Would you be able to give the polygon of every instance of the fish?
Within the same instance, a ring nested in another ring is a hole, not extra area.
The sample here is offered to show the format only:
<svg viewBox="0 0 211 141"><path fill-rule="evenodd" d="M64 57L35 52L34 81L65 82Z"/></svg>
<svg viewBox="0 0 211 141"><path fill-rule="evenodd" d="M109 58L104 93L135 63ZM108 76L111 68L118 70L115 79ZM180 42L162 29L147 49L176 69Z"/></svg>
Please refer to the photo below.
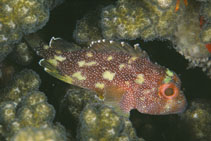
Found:
<svg viewBox="0 0 211 141"><path fill-rule="evenodd" d="M105 39L92 42L89 47L83 48L72 43L69 43L60 38L55 38L53 37L47 47L47 45L38 51L43 58L39 63L47 73L67 83L87 89L91 90L96 92L98 98L102 100L105 104L114 108L120 114L127 117L132 109L136 109L141 113L153 115L161 115L181 113L185 110L187 104L186 99L181 89L181 82L176 73L164 67L150 61L147 53L140 48L138 44L133 47L124 42L110 41L105 40Z"/></svg>

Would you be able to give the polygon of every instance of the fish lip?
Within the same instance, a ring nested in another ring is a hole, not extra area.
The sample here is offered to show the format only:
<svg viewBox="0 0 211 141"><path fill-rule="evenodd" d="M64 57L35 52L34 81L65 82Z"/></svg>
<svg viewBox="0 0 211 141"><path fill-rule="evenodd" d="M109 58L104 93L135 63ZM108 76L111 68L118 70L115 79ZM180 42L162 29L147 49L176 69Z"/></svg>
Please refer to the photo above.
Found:
<svg viewBox="0 0 211 141"><path fill-rule="evenodd" d="M181 95L182 99L182 101L181 99L179 104L177 104L179 105L171 108L175 109L171 111L171 109L169 112L161 114L163 115L176 114L183 114L181 113L185 112L186 108L187 110L188 103L186 99L186 98L183 93L179 93L183 95Z"/></svg>
<svg viewBox="0 0 211 141"><path fill-rule="evenodd" d="M180 105L176 108L175 112L172 113L174 114L180 114L184 112L185 112L186 108L187 110L188 103L185 96L182 94L183 99L182 100Z"/></svg>
<svg viewBox="0 0 211 141"><path fill-rule="evenodd" d="M186 108L187 110L188 103L185 96L184 97L183 103L181 107L181 111L178 113L182 113L185 112Z"/></svg>

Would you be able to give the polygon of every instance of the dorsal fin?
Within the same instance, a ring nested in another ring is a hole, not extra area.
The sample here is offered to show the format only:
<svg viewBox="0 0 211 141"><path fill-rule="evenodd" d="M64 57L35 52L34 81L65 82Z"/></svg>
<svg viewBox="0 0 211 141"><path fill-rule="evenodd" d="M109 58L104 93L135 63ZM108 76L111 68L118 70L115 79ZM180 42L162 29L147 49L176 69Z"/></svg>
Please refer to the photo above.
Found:
<svg viewBox="0 0 211 141"><path fill-rule="evenodd" d="M101 51L106 52L110 51L111 52L121 52L131 54L132 56L143 57L148 57L147 53L145 51L141 50L141 47L140 49L139 44L134 45L134 47L130 46L128 43L122 42L112 41L108 41L104 39L102 40L100 40L91 42L91 43L88 49L89 50Z"/></svg>
<svg viewBox="0 0 211 141"><path fill-rule="evenodd" d="M49 43L49 45L47 45L45 44L36 49L37 50L37 54L43 57L43 58L50 57L50 56L55 54L55 52L61 52L59 53L66 52L70 52L78 50L82 49L81 48L81 47L73 43L68 42L60 38L58 38L52 37Z"/></svg>
<svg viewBox="0 0 211 141"><path fill-rule="evenodd" d="M60 38L58 38L52 37L49 43L49 47L50 47L61 50L66 51L74 51L82 49L81 48L81 47L73 43L68 42Z"/></svg>

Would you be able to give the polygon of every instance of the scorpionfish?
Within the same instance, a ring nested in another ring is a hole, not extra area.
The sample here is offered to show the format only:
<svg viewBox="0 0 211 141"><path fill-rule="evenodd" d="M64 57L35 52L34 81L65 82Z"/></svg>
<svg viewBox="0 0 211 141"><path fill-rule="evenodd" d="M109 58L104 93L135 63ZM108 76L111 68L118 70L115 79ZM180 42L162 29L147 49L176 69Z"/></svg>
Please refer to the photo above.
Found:
<svg viewBox="0 0 211 141"><path fill-rule="evenodd" d="M140 49L140 47L136 45L132 48L128 43L102 40L92 42L89 48L82 48L67 42L61 39L52 37L48 47L47 45L38 53L45 58L40 61L40 65L43 66L45 71L57 78L70 84L95 91L100 99L104 100L105 104L113 107L123 115L129 115L131 109L136 109L142 113L156 115L179 113L185 110L186 104L186 99L183 93L180 89L181 82L177 75L173 72L157 64L151 62L146 52Z"/></svg>

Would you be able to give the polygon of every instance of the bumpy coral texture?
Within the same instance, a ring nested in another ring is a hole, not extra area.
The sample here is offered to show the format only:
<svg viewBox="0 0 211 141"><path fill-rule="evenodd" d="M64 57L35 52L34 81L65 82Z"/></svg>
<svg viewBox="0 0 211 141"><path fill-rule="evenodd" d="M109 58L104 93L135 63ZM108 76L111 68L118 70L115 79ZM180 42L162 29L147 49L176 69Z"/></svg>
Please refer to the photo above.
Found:
<svg viewBox="0 0 211 141"><path fill-rule="evenodd" d="M34 71L30 70L23 70L15 76L15 78L11 84L11 85L4 89L0 92L2 95L0 103L0 124L2 127L0 134L3 137L7 140L10 140L14 136L13 140L29 140L26 138L32 138L36 141L37 132L38 133L45 135L47 140L47 136L54 132L57 127L52 124L52 120L54 119L55 111L53 106L47 103L47 98L44 93L37 90L40 84L40 79L38 75ZM55 139L61 135L64 135L64 133L58 130L54 138ZM24 128L28 128L29 126L30 128L25 130Z"/></svg>
<svg viewBox="0 0 211 141"><path fill-rule="evenodd" d="M188 138L190 140L211 140L211 134L210 136L211 126L211 107L210 100L206 100L200 99L191 101L189 108L184 114L181 115L183 123L182 121L180 124L184 124L182 126L183 130L189 131L187 132L189 133Z"/></svg>
<svg viewBox="0 0 211 141"><path fill-rule="evenodd" d="M39 128L27 127L29 128L22 129L16 134L12 137L11 141L28 141L26 140L35 141L46 141L48 140L53 141L57 141L61 140L62 141L66 141L66 138L65 138L61 135L59 130L54 128Z"/></svg>
<svg viewBox="0 0 211 141"><path fill-rule="evenodd" d="M143 139L137 137L135 132L130 121L127 119L120 116L116 113L110 108L104 105L94 105L94 104L86 107L83 111L80 117L80 125L78 135L78 139L82 141L91 140L114 140L116 141L129 140L143 141Z"/></svg>
<svg viewBox="0 0 211 141"><path fill-rule="evenodd" d="M0 0L1 9L0 18L0 45L5 44L13 43L18 41L22 36L24 34L26 34L34 32L41 28L45 25L49 18L49 15L50 1L36 0Z"/></svg>
<svg viewBox="0 0 211 141"><path fill-rule="evenodd" d="M160 1L150 0L152 1L146 0L142 1L136 0L132 1L124 0L119 0L115 6L111 5L103 9L101 22L104 38L109 39L128 39L132 40L140 37L145 40L151 40L155 38L160 38L171 39L172 36L176 28L176 24L179 16L174 10L175 6L175 1L159 0Z"/></svg>

